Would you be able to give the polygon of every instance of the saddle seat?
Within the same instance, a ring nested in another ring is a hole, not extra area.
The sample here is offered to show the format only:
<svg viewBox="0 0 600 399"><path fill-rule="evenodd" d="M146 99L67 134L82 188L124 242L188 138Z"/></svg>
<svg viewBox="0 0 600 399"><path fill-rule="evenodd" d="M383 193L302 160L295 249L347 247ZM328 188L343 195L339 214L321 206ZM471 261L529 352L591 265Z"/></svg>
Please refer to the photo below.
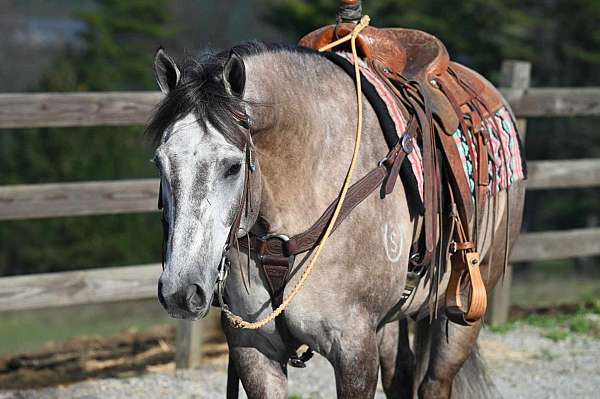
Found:
<svg viewBox="0 0 600 399"><path fill-rule="evenodd" d="M361 32L356 41L358 54L363 58L379 61L394 72L410 79L419 77L425 74L439 74L447 69L450 61L448 53L443 43L433 35L418 30L398 28L381 29L369 26ZM313 32L301 39L299 44L304 46L318 49L352 32L353 24L346 23L344 24L326 26Z"/></svg>
<svg viewBox="0 0 600 399"><path fill-rule="evenodd" d="M419 83L422 91L431 100L432 110L437 122L447 134L453 134L459 127L459 117L440 87L451 93L461 107L476 97L493 113L503 105L500 97L492 85L475 72L461 65L451 61L446 47L437 37L419 30L400 28L379 28L368 26L356 38L357 52L361 58L379 64L387 71L390 78L396 75ZM342 24L325 26L308 34L300 40L299 45L315 49L319 49L352 32L355 26L351 23L340 23ZM458 83L456 78L466 83L472 90L467 90ZM344 48L349 51L349 44ZM468 106L463 111L469 112ZM449 70L457 77L451 76Z"/></svg>

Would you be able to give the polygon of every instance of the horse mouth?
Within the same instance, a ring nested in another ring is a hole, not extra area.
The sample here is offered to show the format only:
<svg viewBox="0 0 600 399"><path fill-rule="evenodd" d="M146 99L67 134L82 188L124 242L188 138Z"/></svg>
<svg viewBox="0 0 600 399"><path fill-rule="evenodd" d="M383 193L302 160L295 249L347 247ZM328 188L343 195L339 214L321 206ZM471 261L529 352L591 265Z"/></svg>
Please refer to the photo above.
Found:
<svg viewBox="0 0 600 399"><path fill-rule="evenodd" d="M170 317L176 319L183 320L196 321L205 318L208 314L210 310L211 306L207 306L205 309L199 312L193 312L186 310L168 310L167 312Z"/></svg>

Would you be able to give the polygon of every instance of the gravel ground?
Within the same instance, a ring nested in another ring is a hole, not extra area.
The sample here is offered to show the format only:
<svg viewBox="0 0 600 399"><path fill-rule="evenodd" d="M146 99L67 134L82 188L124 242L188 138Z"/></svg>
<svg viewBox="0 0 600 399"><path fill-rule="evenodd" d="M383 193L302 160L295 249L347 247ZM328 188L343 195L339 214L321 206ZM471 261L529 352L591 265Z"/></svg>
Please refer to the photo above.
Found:
<svg viewBox="0 0 600 399"><path fill-rule="evenodd" d="M521 327L508 333L500 334L484 332L480 341L483 355L486 360L491 377L504 398L600 398L600 340L574 335L558 342L543 337L540 330L530 327ZM144 375L118 379L93 380L68 386L30 391L0 392L0 399L34 398L49 399L97 399L104 398L127 399L142 398L146 399L181 398L221 398L225 396L226 365L222 361L206 365L202 369L175 373L170 367L156 368ZM315 357L304 370L290 369L289 396L307 398L335 398L335 388L332 369L323 358ZM385 398L379 387L376 398Z"/></svg>

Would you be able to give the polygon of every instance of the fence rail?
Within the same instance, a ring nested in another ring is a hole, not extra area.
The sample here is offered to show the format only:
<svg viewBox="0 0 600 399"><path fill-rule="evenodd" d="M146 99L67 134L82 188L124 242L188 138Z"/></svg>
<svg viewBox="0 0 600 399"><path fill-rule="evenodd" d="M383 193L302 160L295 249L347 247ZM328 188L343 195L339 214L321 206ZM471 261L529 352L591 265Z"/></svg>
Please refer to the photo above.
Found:
<svg viewBox="0 0 600 399"><path fill-rule="evenodd" d="M161 264L106 268L78 271L38 274L0 278L0 311L8 311L54 307L62 306L122 301L127 300L144 299L156 297L157 283L161 270Z"/></svg>
<svg viewBox="0 0 600 399"><path fill-rule="evenodd" d="M0 278L0 312L29 309L34 309L72 305L123 301L128 300L156 298L157 282L161 269L161 264L93 269L84 271L62 272ZM515 247L510 261L517 262L586 256L598 254L598 244L600 240L600 228L523 234Z"/></svg>
<svg viewBox="0 0 600 399"><path fill-rule="evenodd" d="M0 186L0 221L61 217L150 212L155 211L158 183L156 179ZM0 278L0 312L58 306L151 298L156 295L156 283L160 270L160 265L146 265ZM46 127L62 127L120 125L143 125L162 96L159 92L108 92L104 93L68 93L0 94L0 134L7 134L8 129ZM521 132L526 130L526 117L600 116L600 88L528 88L531 65L524 63L510 61L503 64L503 75L505 88L501 90L515 111ZM511 257L513 262L600 255L600 228L522 234ZM578 159L574 160L540 161L529 162L528 190L600 187L600 159ZM197 354L199 343L198 326L182 322L178 331L178 366L190 366L196 362L193 352ZM495 291L490 307L498 316L491 320L496 322L507 318L510 283ZM506 281L510 282L510 270Z"/></svg>
<svg viewBox="0 0 600 399"><path fill-rule="evenodd" d="M138 180L106 181L73 183L18 185L0 186L0 221L73 216L81 216L151 212L157 209L158 179L140 179ZM578 160L544 161L528 162L529 176L527 186L528 190L539 189L556 189L593 187L600 185L600 159L582 159Z"/></svg>
<svg viewBox="0 0 600 399"><path fill-rule="evenodd" d="M99 92L97 93L28 93L0 94L0 129L13 128L57 127L69 127L115 125L144 125L162 96L161 92ZM531 88L525 89L508 88L500 89L513 108L517 117L523 118L534 117L586 116L600 115L600 88Z"/></svg>

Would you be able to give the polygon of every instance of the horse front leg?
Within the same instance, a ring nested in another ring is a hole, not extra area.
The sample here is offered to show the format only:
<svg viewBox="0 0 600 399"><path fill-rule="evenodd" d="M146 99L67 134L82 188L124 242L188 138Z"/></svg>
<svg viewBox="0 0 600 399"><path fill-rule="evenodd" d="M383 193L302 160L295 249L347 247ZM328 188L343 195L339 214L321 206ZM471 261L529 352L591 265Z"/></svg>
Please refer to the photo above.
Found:
<svg viewBox="0 0 600 399"><path fill-rule="evenodd" d="M230 352L229 356L230 360L233 364L248 398L251 399L288 399L288 394L287 373L286 364L276 360L271 359L262 353L257 348L249 347L230 347Z"/></svg>
<svg viewBox="0 0 600 399"><path fill-rule="evenodd" d="M337 396L340 399L358 399L373 398L375 394L377 385L379 368L378 357L377 337L375 331L362 335L354 330L351 329L342 331L330 344L331 350L325 355L333 366L335 373Z"/></svg>

